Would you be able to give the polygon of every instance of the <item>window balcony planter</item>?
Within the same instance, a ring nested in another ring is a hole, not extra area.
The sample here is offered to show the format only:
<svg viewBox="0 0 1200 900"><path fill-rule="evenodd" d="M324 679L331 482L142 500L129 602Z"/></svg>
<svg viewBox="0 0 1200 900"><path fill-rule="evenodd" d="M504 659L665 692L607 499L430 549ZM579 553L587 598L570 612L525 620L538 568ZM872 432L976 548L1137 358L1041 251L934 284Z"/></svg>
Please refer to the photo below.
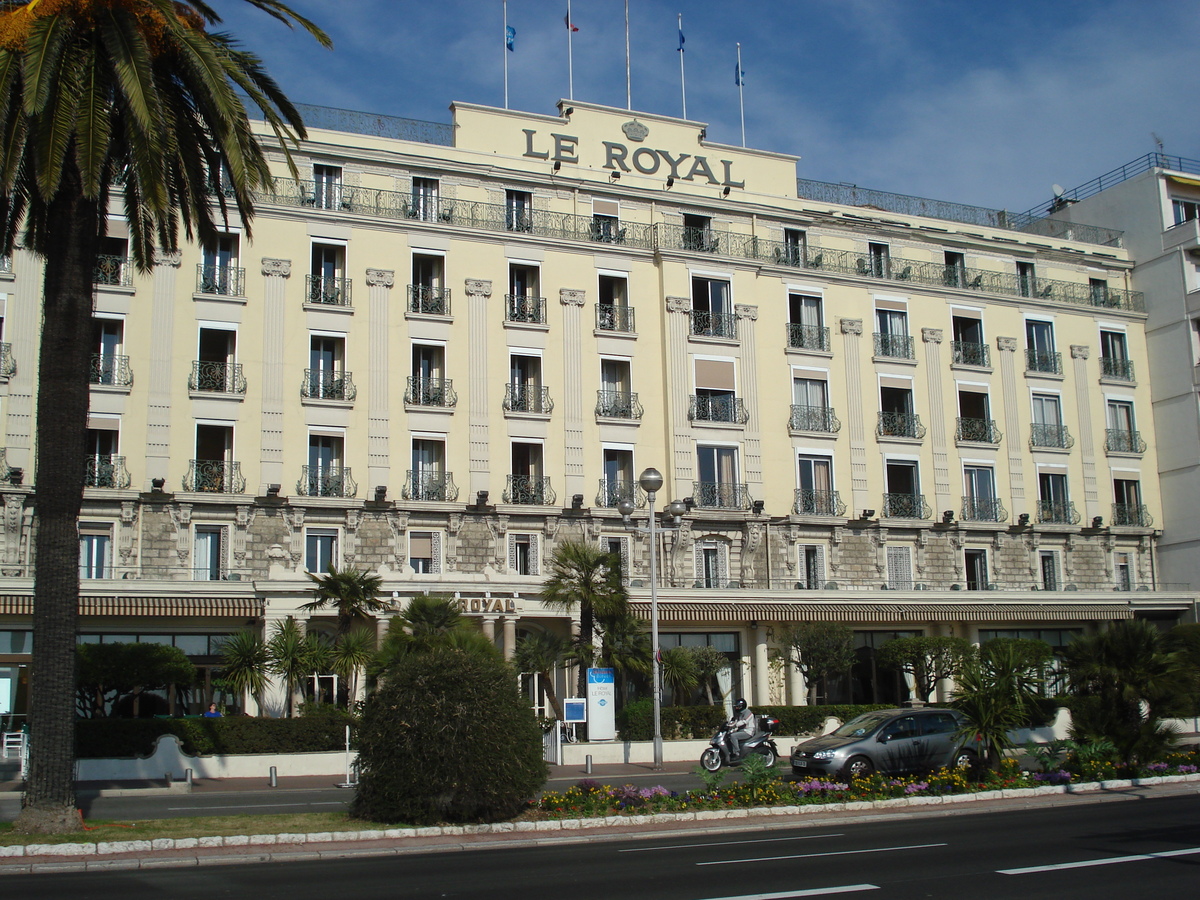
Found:
<svg viewBox="0 0 1200 900"><path fill-rule="evenodd" d="M131 477L125 466L125 456L102 454L96 454L88 457L85 461L85 486L99 488L129 489L131 482Z"/></svg>
<svg viewBox="0 0 1200 900"><path fill-rule="evenodd" d="M92 356L89 380L91 384L125 388L132 386L133 377L128 355L103 355L97 354Z"/></svg>
<svg viewBox="0 0 1200 900"><path fill-rule="evenodd" d="M316 466L304 465L302 469L302 475L296 484L297 495L311 497L354 498L357 492L357 485L352 477L350 468L338 466Z"/></svg>
<svg viewBox="0 0 1200 900"><path fill-rule="evenodd" d="M307 303L325 306L346 307L351 306L351 291L352 283L351 279L339 276L306 275L305 296Z"/></svg>
<svg viewBox="0 0 1200 900"><path fill-rule="evenodd" d="M968 522L989 522L998 523L1007 521L1008 513L1002 503L997 499L966 496L962 498L961 520Z"/></svg>
<svg viewBox="0 0 1200 900"><path fill-rule="evenodd" d="M508 383L506 387L503 403L503 409L508 412L533 414L538 415L549 415L553 409L553 403L549 396L548 387L541 386Z"/></svg>
<svg viewBox="0 0 1200 900"><path fill-rule="evenodd" d="M246 394L247 384L241 363L225 363L210 361L193 361L192 371L188 380L188 389L194 392Z"/></svg>
<svg viewBox="0 0 1200 900"><path fill-rule="evenodd" d="M990 367L991 363L990 356L990 348L987 344L961 341L951 341L952 364L979 367Z"/></svg>
<svg viewBox="0 0 1200 900"><path fill-rule="evenodd" d="M1116 526L1152 527L1154 521L1146 506L1142 504L1129 504L1113 503L1110 524Z"/></svg>
<svg viewBox="0 0 1200 900"><path fill-rule="evenodd" d="M794 496L793 513L799 515L836 517L845 515L847 506L841 499L838 491L834 491L803 489L796 489Z"/></svg>
<svg viewBox="0 0 1200 900"><path fill-rule="evenodd" d="M644 508L647 501L646 494L637 482L626 479L607 479L601 478L599 482L599 488L596 497L596 506L604 508L615 508L622 502L628 500L637 508Z"/></svg>
<svg viewBox="0 0 1200 900"><path fill-rule="evenodd" d="M736 316L732 314L715 313L704 310L692 309L690 313L690 334L694 336L719 338L731 340L737 340Z"/></svg>
<svg viewBox="0 0 1200 900"><path fill-rule="evenodd" d="M633 307L604 304L596 304L596 330L621 333L633 333L635 329L635 319Z"/></svg>
<svg viewBox="0 0 1200 900"><path fill-rule="evenodd" d="M644 411L636 392L603 390L598 390L595 414L599 417L638 420L642 418Z"/></svg>
<svg viewBox="0 0 1200 900"><path fill-rule="evenodd" d="M1133 362L1127 359L1108 357L1100 357L1101 376L1109 379L1131 383L1135 381Z"/></svg>
<svg viewBox="0 0 1200 900"><path fill-rule="evenodd" d="M1026 369L1027 373L1063 375L1062 363L1062 354L1058 352L1040 352L1030 348L1026 348Z"/></svg>
<svg viewBox="0 0 1200 900"><path fill-rule="evenodd" d="M727 396L703 396L691 395L689 407L689 420L697 422L708 422L744 425L748 422L749 416L742 398Z"/></svg>
<svg viewBox="0 0 1200 900"><path fill-rule="evenodd" d="M200 263L197 268L197 293L209 295L241 297L245 296L245 269L240 267L205 265Z"/></svg>
<svg viewBox="0 0 1200 900"><path fill-rule="evenodd" d="M352 378L352 373L318 369L306 369L301 388L301 395L303 399L352 402L356 399L357 390Z"/></svg>
<svg viewBox="0 0 1200 900"><path fill-rule="evenodd" d="M1077 511L1073 502L1069 501L1055 501L1039 500L1038 505L1038 523L1048 524L1078 525L1081 521L1081 514Z"/></svg>
<svg viewBox="0 0 1200 900"><path fill-rule="evenodd" d="M240 471L240 463L235 461L191 459L189 463L189 468L183 480L183 491L218 493L245 493L246 480Z"/></svg>
<svg viewBox="0 0 1200 900"><path fill-rule="evenodd" d="M742 483L718 482L693 482L693 498L697 507L711 509L745 510L750 508L751 500L747 485Z"/></svg>
<svg viewBox="0 0 1200 900"><path fill-rule="evenodd" d="M883 438L895 437L921 440L925 437L927 432L917 415L908 413L882 412L878 413L877 436Z"/></svg>
<svg viewBox="0 0 1200 900"><path fill-rule="evenodd" d="M546 325L547 307L545 297L505 294L505 321L509 323L540 325Z"/></svg>
<svg viewBox="0 0 1200 900"><path fill-rule="evenodd" d="M1031 435L1029 444L1031 449L1051 449L1068 450L1074 446L1075 440L1065 425L1060 425L1033 423L1031 427Z"/></svg>
<svg viewBox="0 0 1200 900"><path fill-rule="evenodd" d="M886 493L883 495L882 516L888 518L928 519L932 514L932 510L922 494L900 493Z"/></svg>
<svg viewBox="0 0 1200 900"><path fill-rule="evenodd" d="M556 495L551 486L549 477L515 474L509 474L506 480L506 485L502 495L502 502L509 504L548 506L556 503Z"/></svg>
<svg viewBox="0 0 1200 900"><path fill-rule="evenodd" d="M1105 450L1110 453L1137 454L1143 454L1147 448L1147 444L1141 437L1139 431L1124 429L1111 429L1106 429Z"/></svg>
<svg viewBox="0 0 1200 900"><path fill-rule="evenodd" d="M450 472L424 470L407 470L405 484L401 491L403 500L429 502L452 502L457 500L459 492Z"/></svg>
<svg viewBox="0 0 1200 900"><path fill-rule="evenodd" d="M404 400L405 404L413 406L444 408L452 408L456 406L457 400L457 395L452 386L452 379L434 378L425 378L418 376L408 376Z"/></svg>
<svg viewBox="0 0 1200 900"><path fill-rule="evenodd" d="M98 255L94 264L93 283L98 286L132 287L132 276L133 266L132 261L129 257L106 255Z"/></svg>
<svg viewBox="0 0 1200 900"><path fill-rule="evenodd" d="M448 316L452 313L450 307L451 293L450 288L409 284L407 288L407 312L414 314L442 316Z"/></svg>
<svg viewBox="0 0 1200 900"><path fill-rule="evenodd" d="M792 431L799 431L834 434L840 431L841 425L832 408L819 406L792 405L790 408L789 427Z"/></svg>
<svg viewBox="0 0 1200 900"><path fill-rule="evenodd" d="M830 352L830 332L828 327L791 323L787 325L787 348L820 352Z"/></svg>
<svg viewBox="0 0 1200 900"><path fill-rule="evenodd" d="M998 444L1002 438L1002 432L997 428L994 420L958 417L956 427L956 442Z"/></svg>
<svg viewBox="0 0 1200 900"><path fill-rule="evenodd" d="M910 335L894 334L888 334L876 332L874 336L874 355L878 358L886 358L915 360L914 338Z"/></svg>

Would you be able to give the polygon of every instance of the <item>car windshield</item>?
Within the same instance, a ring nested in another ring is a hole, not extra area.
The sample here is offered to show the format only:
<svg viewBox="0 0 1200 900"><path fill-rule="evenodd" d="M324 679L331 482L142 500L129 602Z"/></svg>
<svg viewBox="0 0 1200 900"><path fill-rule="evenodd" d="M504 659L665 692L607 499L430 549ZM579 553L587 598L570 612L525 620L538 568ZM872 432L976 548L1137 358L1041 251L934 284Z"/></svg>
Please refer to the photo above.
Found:
<svg viewBox="0 0 1200 900"><path fill-rule="evenodd" d="M891 718L893 714L881 713L865 713L851 720L835 730L832 734L839 737L861 737L869 734Z"/></svg>

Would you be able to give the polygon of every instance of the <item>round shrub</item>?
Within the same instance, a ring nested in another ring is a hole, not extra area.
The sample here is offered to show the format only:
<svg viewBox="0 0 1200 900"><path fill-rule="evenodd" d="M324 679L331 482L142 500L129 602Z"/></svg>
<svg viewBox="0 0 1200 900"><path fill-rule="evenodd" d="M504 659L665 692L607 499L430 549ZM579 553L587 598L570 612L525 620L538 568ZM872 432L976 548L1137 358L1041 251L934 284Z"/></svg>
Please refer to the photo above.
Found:
<svg viewBox="0 0 1200 900"><path fill-rule="evenodd" d="M533 712L519 692L516 674L499 656L444 647L399 658L388 670L382 687L366 702L358 735L360 774L352 814L372 821L415 824L489 822L512 818L545 782L548 770L542 758L542 733Z"/></svg>

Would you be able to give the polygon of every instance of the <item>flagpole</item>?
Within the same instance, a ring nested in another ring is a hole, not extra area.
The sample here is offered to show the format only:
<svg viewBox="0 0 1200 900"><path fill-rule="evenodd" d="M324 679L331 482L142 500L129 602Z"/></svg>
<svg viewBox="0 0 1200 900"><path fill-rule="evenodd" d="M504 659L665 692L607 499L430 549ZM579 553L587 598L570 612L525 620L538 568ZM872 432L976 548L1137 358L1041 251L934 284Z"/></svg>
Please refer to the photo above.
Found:
<svg viewBox="0 0 1200 900"><path fill-rule="evenodd" d="M568 52L569 84L568 99L573 100L573 64L572 39L571 1L567 0L567 18Z"/></svg>
<svg viewBox="0 0 1200 900"><path fill-rule="evenodd" d="M504 38L502 45L502 50L504 61L504 106L506 110L509 108L509 91L508 68L508 37L507 14L507 0L503 0Z"/></svg>
<svg viewBox="0 0 1200 900"><path fill-rule="evenodd" d="M627 109L632 110L631 91L630 41L629 14L629 0L625 0L625 27L626 61L627 93Z"/></svg>
<svg viewBox="0 0 1200 900"><path fill-rule="evenodd" d="M741 118L742 147L746 147L745 119L744 110L744 77L741 66L740 43L738 41L737 46L738 86L739 88L739 99Z"/></svg>
<svg viewBox="0 0 1200 900"><path fill-rule="evenodd" d="M679 50L680 54L681 86L683 114L683 118L687 120L686 95L686 86L684 62L684 54L682 24L682 13L678 14L678 27L680 38L680 43Z"/></svg>

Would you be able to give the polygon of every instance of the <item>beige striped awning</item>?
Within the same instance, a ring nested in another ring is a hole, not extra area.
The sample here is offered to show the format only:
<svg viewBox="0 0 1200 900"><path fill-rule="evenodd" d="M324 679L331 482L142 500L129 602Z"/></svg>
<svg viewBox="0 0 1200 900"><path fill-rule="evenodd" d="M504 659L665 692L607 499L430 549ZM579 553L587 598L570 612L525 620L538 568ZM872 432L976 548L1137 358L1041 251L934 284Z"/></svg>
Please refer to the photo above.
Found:
<svg viewBox="0 0 1200 900"><path fill-rule="evenodd" d="M81 596L79 603L79 615L86 617L196 617L245 618L260 617L263 613L263 600L253 597L143 597L121 596ZM33 597L28 595L0 595L0 615L33 615Z"/></svg>
<svg viewBox="0 0 1200 900"><path fill-rule="evenodd" d="M1081 621L1128 619L1133 617L1133 609L1126 603L1014 603L999 604L913 603L875 603L863 602L827 603L798 601L794 602L699 602L659 600L659 623L686 624L738 623L748 621L779 622L830 621L848 623L1014 622ZM650 619L651 610L648 602L638 600L630 604L634 614L644 619Z"/></svg>

